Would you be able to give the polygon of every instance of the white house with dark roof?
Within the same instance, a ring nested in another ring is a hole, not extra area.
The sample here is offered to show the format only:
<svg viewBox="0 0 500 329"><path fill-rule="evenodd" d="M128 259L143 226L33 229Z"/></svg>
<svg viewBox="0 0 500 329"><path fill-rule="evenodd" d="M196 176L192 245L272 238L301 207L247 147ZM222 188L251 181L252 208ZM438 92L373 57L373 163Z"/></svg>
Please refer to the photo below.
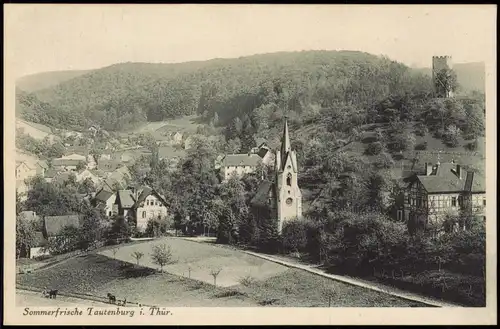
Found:
<svg viewBox="0 0 500 329"><path fill-rule="evenodd" d="M82 163L86 166L86 160L77 159L73 159L57 158L52 161L52 167L57 170L70 171L76 171L78 166Z"/></svg>
<svg viewBox="0 0 500 329"><path fill-rule="evenodd" d="M79 215L63 215L61 216L45 216L43 220L43 238L49 242L54 239L61 238L60 232L66 227L70 227L79 228L81 224ZM62 242L67 240L63 240Z"/></svg>
<svg viewBox="0 0 500 329"><path fill-rule="evenodd" d="M425 175L416 175L409 184L405 194L404 209L398 211L398 219L403 220L417 220L417 218L425 218L425 223L439 223L449 214L459 214L461 211L466 210L476 216L482 216L484 219L486 202L485 179L482 174L466 169L459 164L453 163L439 163L433 165L425 163Z"/></svg>
<svg viewBox="0 0 500 329"><path fill-rule="evenodd" d="M147 186L145 186L137 189L131 188L124 190L120 190L115 193L116 197L114 203L117 214L127 217L133 217L136 221L137 229L143 232L146 228L149 220L157 218L163 218L168 216L168 206L165 200L164 196L160 195L157 191ZM110 203L111 197L103 192L102 196L98 194L101 199L106 198Z"/></svg>
<svg viewBox="0 0 500 329"><path fill-rule="evenodd" d="M257 154L251 153L246 154L229 154L224 157L221 162L221 171L223 180L227 180L233 175L240 177L245 174L255 172L258 166L262 161L261 157Z"/></svg>
<svg viewBox="0 0 500 329"><path fill-rule="evenodd" d="M110 217L118 213L118 208L114 207L116 199L116 193L103 188L98 192L97 192L92 202L94 206L98 208L103 210L106 216Z"/></svg>

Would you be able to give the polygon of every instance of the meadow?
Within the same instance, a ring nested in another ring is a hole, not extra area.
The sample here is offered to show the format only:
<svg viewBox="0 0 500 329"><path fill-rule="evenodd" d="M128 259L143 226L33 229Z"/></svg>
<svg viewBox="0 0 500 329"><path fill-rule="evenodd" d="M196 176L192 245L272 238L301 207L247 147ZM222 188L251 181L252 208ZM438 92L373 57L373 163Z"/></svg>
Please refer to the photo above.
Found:
<svg viewBox="0 0 500 329"><path fill-rule="evenodd" d="M424 307L424 305L351 285L331 280L300 270L289 268L233 250L174 238L120 246L114 256L111 248L69 259L57 265L26 274L20 274L17 278L18 287L28 287L41 290L46 287L57 289L62 293L83 294L104 298L108 292L116 295L118 299L126 298L132 303L140 303L144 305L207 307L226 307L230 306L243 307L271 306L288 307L328 307L327 291L332 307ZM151 245L167 243L171 248L175 263L164 267L163 274L150 260ZM209 271L215 268L221 268L215 287ZM143 252L144 256L138 264L131 254L135 251ZM192 268L191 275L187 272L188 267Z"/></svg>

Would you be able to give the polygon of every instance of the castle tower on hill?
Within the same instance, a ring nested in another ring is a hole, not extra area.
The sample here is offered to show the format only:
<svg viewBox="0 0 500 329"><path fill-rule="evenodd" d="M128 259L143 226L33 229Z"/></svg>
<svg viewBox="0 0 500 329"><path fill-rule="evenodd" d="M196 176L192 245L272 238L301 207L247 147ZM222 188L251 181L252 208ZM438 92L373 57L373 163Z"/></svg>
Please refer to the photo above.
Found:
<svg viewBox="0 0 500 329"><path fill-rule="evenodd" d="M453 92L448 84L445 80L446 78L443 74L443 72L452 72L453 68L452 56L432 56L432 79L436 96L446 98L453 97Z"/></svg>
<svg viewBox="0 0 500 329"><path fill-rule="evenodd" d="M290 219L302 217L302 195L298 183L298 169L296 156L296 152L292 150L289 136L289 132L287 120L285 119L283 135L282 137L280 150L276 152L275 165L275 200L278 223L278 229L280 233L284 222Z"/></svg>

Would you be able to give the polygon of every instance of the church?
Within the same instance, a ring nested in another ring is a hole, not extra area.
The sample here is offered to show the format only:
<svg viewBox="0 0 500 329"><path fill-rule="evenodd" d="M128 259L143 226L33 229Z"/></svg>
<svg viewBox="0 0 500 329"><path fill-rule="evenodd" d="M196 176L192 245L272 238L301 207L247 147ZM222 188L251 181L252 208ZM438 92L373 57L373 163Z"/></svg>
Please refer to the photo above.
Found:
<svg viewBox="0 0 500 329"><path fill-rule="evenodd" d="M298 169L296 155L295 151L292 150L290 140L287 120L285 119L283 132L280 149L276 151L273 178L269 181L263 181L259 187L256 194L252 200L252 211L257 219L262 220L277 219L278 232L282 232L283 223L288 220L302 217L302 195L298 183Z"/></svg>

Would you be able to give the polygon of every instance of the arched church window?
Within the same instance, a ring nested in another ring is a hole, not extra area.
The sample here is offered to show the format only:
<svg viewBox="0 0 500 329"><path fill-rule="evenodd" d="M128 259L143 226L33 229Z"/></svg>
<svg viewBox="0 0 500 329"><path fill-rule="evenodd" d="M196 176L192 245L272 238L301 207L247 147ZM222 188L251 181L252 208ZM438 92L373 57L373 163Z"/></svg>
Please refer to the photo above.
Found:
<svg viewBox="0 0 500 329"><path fill-rule="evenodd" d="M287 185L290 186L291 186L292 175L290 174L287 175L287 179L286 182L287 180Z"/></svg>

